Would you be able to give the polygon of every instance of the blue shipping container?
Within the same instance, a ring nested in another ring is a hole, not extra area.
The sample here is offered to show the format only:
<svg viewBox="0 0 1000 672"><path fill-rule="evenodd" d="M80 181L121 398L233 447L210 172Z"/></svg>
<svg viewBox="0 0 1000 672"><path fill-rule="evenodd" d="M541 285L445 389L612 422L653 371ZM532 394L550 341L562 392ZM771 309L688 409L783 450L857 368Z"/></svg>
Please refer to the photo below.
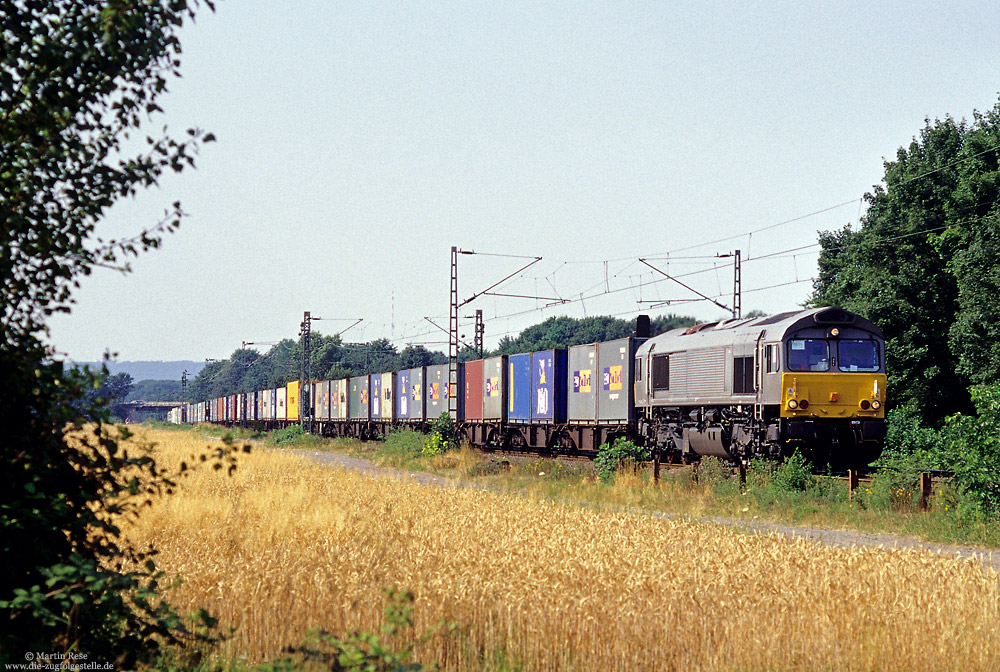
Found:
<svg viewBox="0 0 1000 672"><path fill-rule="evenodd" d="M410 418L409 399L409 370L403 370L397 373L396 396L397 418L401 420L407 420Z"/></svg>
<svg viewBox="0 0 1000 672"><path fill-rule="evenodd" d="M531 353L509 355L508 361L508 420L513 423L530 423L531 415L532 384L531 379Z"/></svg>
<svg viewBox="0 0 1000 672"><path fill-rule="evenodd" d="M558 424L566 422L567 416L567 349L558 349L531 353L531 410L530 417L532 422Z"/></svg>

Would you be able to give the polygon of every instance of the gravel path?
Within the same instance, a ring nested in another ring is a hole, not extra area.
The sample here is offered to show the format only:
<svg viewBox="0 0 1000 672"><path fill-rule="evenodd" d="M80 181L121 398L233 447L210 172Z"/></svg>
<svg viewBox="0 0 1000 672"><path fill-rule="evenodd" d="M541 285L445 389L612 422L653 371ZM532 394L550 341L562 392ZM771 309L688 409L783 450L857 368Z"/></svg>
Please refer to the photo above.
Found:
<svg viewBox="0 0 1000 672"><path fill-rule="evenodd" d="M785 536L812 539L824 544L843 547L864 547L897 548L923 550L981 561L988 567L1000 572L1000 550L944 545L894 535L811 528L723 517L705 517L699 521L727 526L746 533L755 534L777 533ZM367 460L333 453L310 451L293 451L319 463L347 469L376 477L408 478L420 484L442 487L468 487L500 490L489 486L465 483L424 473L404 471L376 466ZM675 518L675 515L657 512L649 514L655 517Z"/></svg>

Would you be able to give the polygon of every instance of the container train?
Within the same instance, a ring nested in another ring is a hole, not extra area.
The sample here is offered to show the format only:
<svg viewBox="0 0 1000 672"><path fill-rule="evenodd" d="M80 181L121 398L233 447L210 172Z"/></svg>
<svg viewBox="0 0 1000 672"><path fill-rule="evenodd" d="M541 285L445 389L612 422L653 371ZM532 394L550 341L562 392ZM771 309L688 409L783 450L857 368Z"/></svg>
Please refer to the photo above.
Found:
<svg viewBox="0 0 1000 672"><path fill-rule="evenodd" d="M844 467L866 466L880 455L885 434L886 379L883 335L875 325L858 315L839 308L818 308L747 319L733 319L676 329L650 338L647 318L639 317L635 337L528 353L489 357L459 364L457 385L450 385L448 364L332 380L289 383L285 386L192 403L171 411L171 422L205 422L275 429L301 421L303 397L309 400L312 431L330 437L380 438L396 426L424 429L443 413L451 413L460 437L474 445L562 454L593 454L600 445L623 436L651 448L660 458L688 462L711 456L745 462L756 456L779 458L799 448L816 464Z"/></svg>

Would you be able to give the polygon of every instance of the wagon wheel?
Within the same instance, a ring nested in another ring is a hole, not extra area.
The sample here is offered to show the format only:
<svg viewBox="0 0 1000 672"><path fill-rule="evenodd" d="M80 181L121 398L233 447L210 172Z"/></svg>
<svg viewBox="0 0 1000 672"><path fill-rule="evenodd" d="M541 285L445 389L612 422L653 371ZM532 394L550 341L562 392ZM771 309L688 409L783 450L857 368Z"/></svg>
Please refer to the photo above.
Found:
<svg viewBox="0 0 1000 672"><path fill-rule="evenodd" d="M577 447L576 443L568 431L558 431L553 437L550 443L550 449L562 453L572 453L576 451Z"/></svg>
<svg viewBox="0 0 1000 672"><path fill-rule="evenodd" d="M487 435L486 445L493 447L502 448L506 447L504 437L498 429L494 428L490 428Z"/></svg>
<svg viewBox="0 0 1000 672"><path fill-rule="evenodd" d="M515 429L509 430L509 432L506 443L509 445L512 450L522 451L527 447L527 443L522 432Z"/></svg>

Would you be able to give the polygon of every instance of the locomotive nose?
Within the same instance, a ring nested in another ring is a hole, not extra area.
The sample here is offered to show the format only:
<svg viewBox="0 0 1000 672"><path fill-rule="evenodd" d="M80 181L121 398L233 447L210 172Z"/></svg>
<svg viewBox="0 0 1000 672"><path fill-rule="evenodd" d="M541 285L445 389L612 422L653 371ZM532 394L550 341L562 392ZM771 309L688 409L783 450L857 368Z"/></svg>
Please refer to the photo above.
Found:
<svg viewBox="0 0 1000 672"><path fill-rule="evenodd" d="M782 417L880 418L884 416L881 390L885 390L885 374L829 373L803 373L783 374Z"/></svg>

